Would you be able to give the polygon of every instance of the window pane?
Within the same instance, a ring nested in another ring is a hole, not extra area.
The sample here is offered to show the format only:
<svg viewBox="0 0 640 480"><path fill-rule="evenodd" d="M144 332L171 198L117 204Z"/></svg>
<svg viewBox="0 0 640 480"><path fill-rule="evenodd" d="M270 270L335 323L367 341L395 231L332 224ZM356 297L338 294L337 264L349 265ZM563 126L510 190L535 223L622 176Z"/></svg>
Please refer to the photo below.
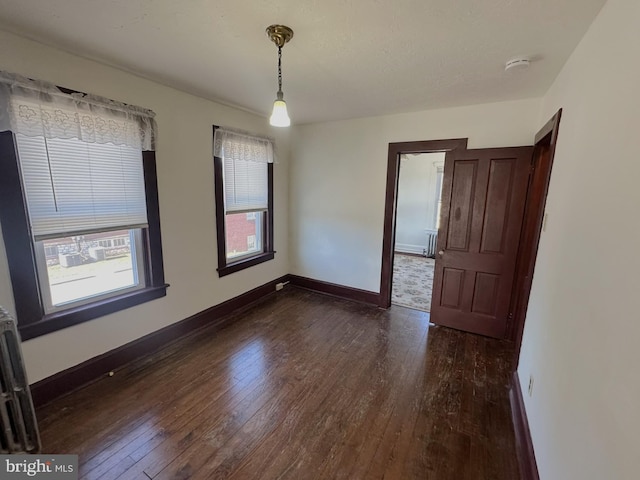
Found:
<svg viewBox="0 0 640 480"><path fill-rule="evenodd" d="M226 245L227 255L227 259L236 259L239 257L252 255L263 252L262 229L264 212L251 212L245 213L226 214L225 219Z"/></svg>
<svg viewBox="0 0 640 480"><path fill-rule="evenodd" d="M61 306L86 303L90 299L111 293L118 294L125 290L135 289L144 286L144 271L137 259L141 259L141 229L115 231L48 240L38 243L40 252L44 255L44 262L39 262L40 271L46 268L46 275L40 274L45 300L45 310L49 312L59 310Z"/></svg>

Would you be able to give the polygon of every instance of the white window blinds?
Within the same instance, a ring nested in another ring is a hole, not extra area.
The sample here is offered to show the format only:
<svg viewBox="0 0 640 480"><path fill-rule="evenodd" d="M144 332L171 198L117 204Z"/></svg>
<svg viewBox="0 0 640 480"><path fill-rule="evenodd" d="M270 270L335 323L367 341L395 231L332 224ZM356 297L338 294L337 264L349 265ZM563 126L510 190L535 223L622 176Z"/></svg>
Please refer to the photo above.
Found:
<svg viewBox="0 0 640 480"><path fill-rule="evenodd" d="M34 137L17 134L16 139L24 188L33 236L37 240L62 237L121 228L139 228L147 226L146 201L142 163L142 154L140 150L126 145L87 143L74 138L69 139Z"/></svg>
<svg viewBox="0 0 640 480"><path fill-rule="evenodd" d="M225 212L247 212L268 209L268 163L273 163L273 142L268 139L253 136L243 133L219 128L215 130L214 141L214 155L223 159L223 177L225 204Z"/></svg>
<svg viewBox="0 0 640 480"><path fill-rule="evenodd" d="M259 210L266 210L268 207L267 163L261 163L238 160L230 160L224 159L224 170L225 212L244 212Z"/></svg>
<svg viewBox="0 0 640 480"><path fill-rule="evenodd" d="M147 227L145 190L141 150L153 150L155 139L155 114L149 110L93 95L78 93L67 94L51 83L32 80L18 75L0 71L0 131L11 131L15 136L23 185L33 238L40 240L117 229Z"/></svg>

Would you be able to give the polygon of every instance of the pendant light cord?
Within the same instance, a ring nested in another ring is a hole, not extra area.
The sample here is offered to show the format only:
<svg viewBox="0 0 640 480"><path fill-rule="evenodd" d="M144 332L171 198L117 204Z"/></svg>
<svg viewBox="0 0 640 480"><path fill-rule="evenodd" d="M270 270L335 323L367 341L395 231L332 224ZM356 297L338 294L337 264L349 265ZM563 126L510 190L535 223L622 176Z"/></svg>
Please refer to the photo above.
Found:
<svg viewBox="0 0 640 480"><path fill-rule="evenodd" d="M281 67L282 47L278 45L278 93L282 93L282 76Z"/></svg>

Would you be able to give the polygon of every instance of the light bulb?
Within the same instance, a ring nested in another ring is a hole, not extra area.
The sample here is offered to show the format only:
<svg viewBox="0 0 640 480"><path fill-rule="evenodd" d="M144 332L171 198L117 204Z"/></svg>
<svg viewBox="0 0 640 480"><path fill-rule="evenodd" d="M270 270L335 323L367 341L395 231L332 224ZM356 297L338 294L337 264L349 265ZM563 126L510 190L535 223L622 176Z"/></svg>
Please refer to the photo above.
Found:
<svg viewBox="0 0 640 480"><path fill-rule="evenodd" d="M270 125L278 127L286 127L290 126L290 119L288 115L287 108L285 101L280 97L274 101L273 109L272 114L270 118Z"/></svg>

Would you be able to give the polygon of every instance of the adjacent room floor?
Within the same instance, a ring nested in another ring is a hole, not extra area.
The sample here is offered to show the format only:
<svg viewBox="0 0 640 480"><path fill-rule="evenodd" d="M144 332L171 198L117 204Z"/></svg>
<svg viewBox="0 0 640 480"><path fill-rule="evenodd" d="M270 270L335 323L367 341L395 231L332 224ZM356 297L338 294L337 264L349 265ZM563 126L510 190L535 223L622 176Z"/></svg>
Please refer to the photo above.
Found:
<svg viewBox="0 0 640 480"><path fill-rule="evenodd" d="M395 252L394 257L392 288L392 303L398 305L427 312L430 312L434 273L435 260L427 257L410 254L406 254Z"/></svg>
<svg viewBox="0 0 640 480"><path fill-rule="evenodd" d="M233 324L219 331L202 330L153 356L131 364L115 373L38 410L44 452L79 454L81 479L164 479L173 478L294 479L493 479L518 480L518 473L507 386L513 352L506 343L429 325L428 314L396 306L386 310L289 287L235 317Z"/></svg>

